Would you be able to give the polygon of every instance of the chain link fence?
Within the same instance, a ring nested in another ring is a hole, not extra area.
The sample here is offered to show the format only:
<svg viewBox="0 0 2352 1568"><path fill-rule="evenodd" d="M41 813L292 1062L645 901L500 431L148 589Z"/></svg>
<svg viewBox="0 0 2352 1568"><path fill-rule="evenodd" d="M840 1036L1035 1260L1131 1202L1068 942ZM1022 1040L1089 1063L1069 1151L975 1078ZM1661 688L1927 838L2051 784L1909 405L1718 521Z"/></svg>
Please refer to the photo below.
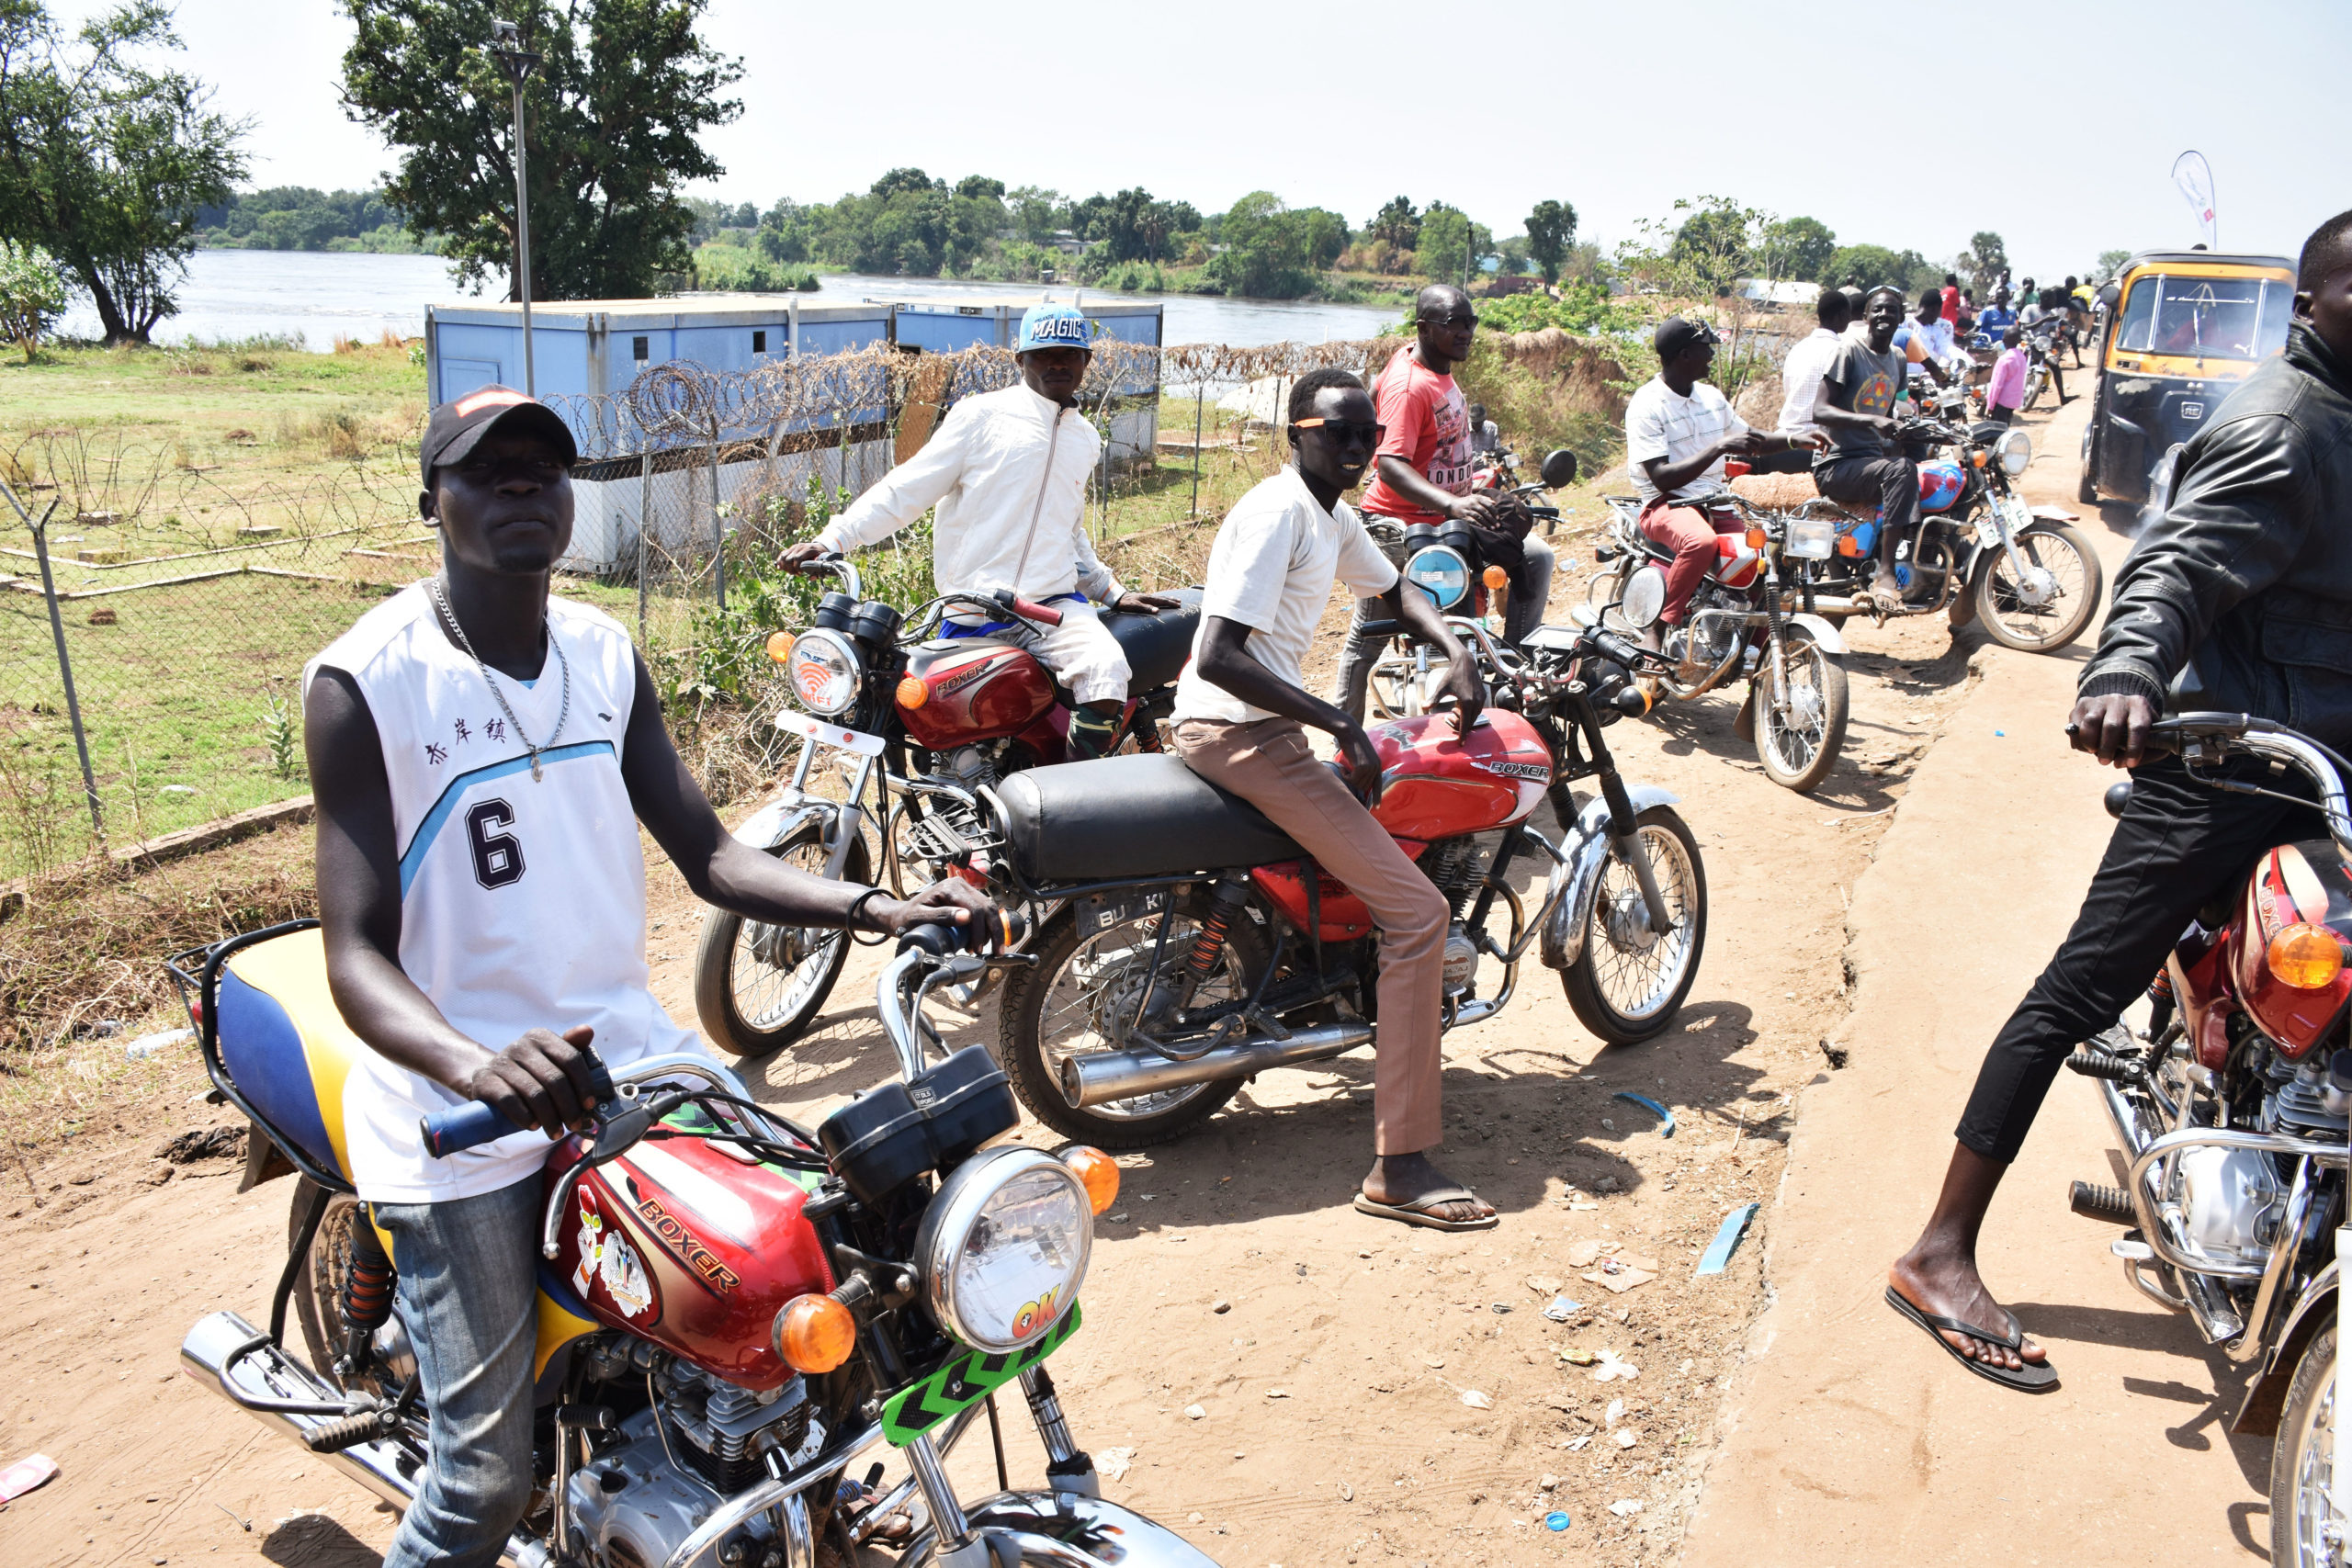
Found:
<svg viewBox="0 0 2352 1568"><path fill-rule="evenodd" d="M437 568L437 540L416 514L415 429L388 446L354 437L345 461L304 469L195 465L176 444L74 426L0 441L0 475L10 507L0 548L0 879L49 872L98 847L150 839L305 792L298 682L303 664L384 597ZM819 584L773 576L771 562L922 445L955 401L1017 380L1013 354L993 346L933 355L880 347L721 374L677 362L651 367L617 396L547 398L578 436L575 536L557 592L589 601L636 628L667 703L686 721L750 700L764 673L761 644L812 610ZM1371 376L1399 344L1395 338L1309 344L1098 345L1079 404L1104 438L1105 457L1088 502L1088 527L1106 547L1175 525L1215 518L1284 459L1278 431L1292 379L1328 365ZM916 526L863 559L869 592L907 606L931 593L928 526Z"/></svg>

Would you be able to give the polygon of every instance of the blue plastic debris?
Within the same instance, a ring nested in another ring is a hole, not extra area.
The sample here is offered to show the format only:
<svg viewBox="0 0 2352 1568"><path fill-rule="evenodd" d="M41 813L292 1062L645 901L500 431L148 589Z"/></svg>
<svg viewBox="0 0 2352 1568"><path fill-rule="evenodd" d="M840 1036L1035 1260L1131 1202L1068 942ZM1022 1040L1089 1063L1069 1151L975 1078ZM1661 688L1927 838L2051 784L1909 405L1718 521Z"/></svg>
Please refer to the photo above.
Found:
<svg viewBox="0 0 2352 1568"><path fill-rule="evenodd" d="M1672 1112L1661 1104L1643 1095L1627 1091L1619 1091L1612 1098L1634 1103L1649 1110L1661 1120L1660 1135L1668 1138L1673 1137L1676 1124Z"/></svg>
<svg viewBox="0 0 2352 1568"><path fill-rule="evenodd" d="M1544 1522L1547 1529L1555 1532L1565 1531L1572 1526L1572 1520L1569 1515L1564 1511L1554 1511L1546 1515Z"/></svg>
<svg viewBox="0 0 2352 1568"><path fill-rule="evenodd" d="M1556 1323L1566 1323L1581 1307L1581 1303L1561 1295L1555 1295L1552 1302L1542 1309L1542 1315Z"/></svg>
<svg viewBox="0 0 2352 1568"><path fill-rule="evenodd" d="M1996 738L2005 738L2005 731L1996 728L1995 734Z"/></svg>
<svg viewBox="0 0 2352 1568"><path fill-rule="evenodd" d="M1717 1234L1698 1265L1696 1274L1702 1276L1722 1273L1733 1252L1758 1209L1758 1205L1751 1202L1736 1209L1727 1214Z"/></svg>

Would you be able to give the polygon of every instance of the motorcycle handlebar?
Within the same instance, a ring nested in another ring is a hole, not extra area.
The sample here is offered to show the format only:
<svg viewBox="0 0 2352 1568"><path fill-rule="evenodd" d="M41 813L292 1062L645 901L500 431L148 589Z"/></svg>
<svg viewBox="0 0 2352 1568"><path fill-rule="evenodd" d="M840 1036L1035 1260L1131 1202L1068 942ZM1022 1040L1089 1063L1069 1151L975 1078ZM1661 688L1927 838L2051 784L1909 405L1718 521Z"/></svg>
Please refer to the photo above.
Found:
<svg viewBox="0 0 2352 1568"><path fill-rule="evenodd" d="M426 1153L436 1159L524 1131L486 1101L472 1101L455 1108L424 1115L420 1122L420 1132ZM616 1090L608 1070L592 1050L585 1053L591 1066L591 1098L600 1107L616 1099Z"/></svg>
<svg viewBox="0 0 2352 1568"><path fill-rule="evenodd" d="M1062 613L1046 605L1015 595L1010 598L1010 606L1015 614L1050 627L1058 627L1064 619Z"/></svg>
<svg viewBox="0 0 2352 1568"><path fill-rule="evenodd" d="M998 908L993 922L982 915L960 925L949 922L930 922L908 928L898 939L897 951L902 953L918 949L935 958L944 958L959 953L981 953L990 950L1005 952L1016 947L1027 935L1028 921L1018 910Z"/></svg>

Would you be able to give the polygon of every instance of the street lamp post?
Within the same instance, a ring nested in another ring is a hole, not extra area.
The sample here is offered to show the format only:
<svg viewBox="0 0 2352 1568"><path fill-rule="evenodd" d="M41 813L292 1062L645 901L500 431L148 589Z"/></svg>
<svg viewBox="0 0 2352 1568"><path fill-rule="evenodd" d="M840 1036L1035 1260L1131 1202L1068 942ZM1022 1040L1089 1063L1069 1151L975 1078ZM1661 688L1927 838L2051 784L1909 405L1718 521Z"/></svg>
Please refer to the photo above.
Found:
<svg viewBox="0 0 2352 1568"><path fill-rule="evenodd" d="M498 62L513 86L513 142L515 180L515 253L514 274L521 310L526 394L536 396L531 308L531 283L523 91L524 83L542 55L522 49L518 25L510 21L494 22L494 39L486 51Z"/></svg>

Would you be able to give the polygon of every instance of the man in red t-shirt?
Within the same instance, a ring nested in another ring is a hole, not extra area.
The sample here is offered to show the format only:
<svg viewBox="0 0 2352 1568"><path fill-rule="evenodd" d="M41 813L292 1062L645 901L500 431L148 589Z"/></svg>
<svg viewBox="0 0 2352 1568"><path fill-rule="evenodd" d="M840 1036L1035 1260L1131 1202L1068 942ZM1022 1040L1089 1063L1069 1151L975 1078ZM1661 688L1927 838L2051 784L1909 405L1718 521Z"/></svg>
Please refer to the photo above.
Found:
<svg viewBox="0 0 2352 1568"><path fill-rule="evenodd" d="M1962 292L1956 274L1947 272L1940 291L1940 316L1943 321L1956 324L1959 320Z"/></svg>
<svg viewBox="0 0 2352 1568"><path fill-rule="evenodd" d="M1471 300L1460 288L1438 283L1421 290L1416 300L1416 341L1392 356L1373 389L1384 433L1376 456L1376 474L1361 508L1368 523L1385 520L1399 524L1464 522L1476 531L1481 554L1510 573L1505 636L1515 643L1541 624L1555 565L1555 553L1544 540L1528 532L1532 516L1506 495L1470 491L1475 440L1464 399L1451 372L1469 354L1477 322ZM1361 723L1371 674L1384 639L1363 637L1360 629L1368 617L1360 603L1340 660L1334 702Z"/></svg>

